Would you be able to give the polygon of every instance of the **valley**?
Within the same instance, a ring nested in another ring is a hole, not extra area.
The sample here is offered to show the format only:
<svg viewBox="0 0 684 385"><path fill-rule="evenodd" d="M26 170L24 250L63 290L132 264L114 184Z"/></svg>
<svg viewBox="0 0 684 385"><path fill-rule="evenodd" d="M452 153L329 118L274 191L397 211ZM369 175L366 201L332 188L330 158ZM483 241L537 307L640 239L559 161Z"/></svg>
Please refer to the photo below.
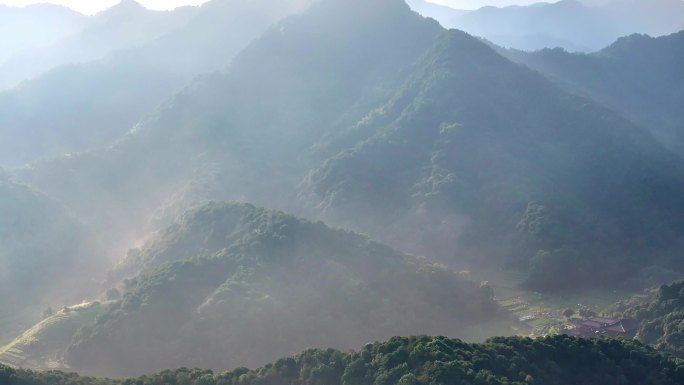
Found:
<svg viewBox="0 0 684 385"><path fill-rule="evenodd" d="M0 61L0 149L0 385L45 385L452 384L681 384L684 379L684 258L684 134L683 32L676 32L679 2L658 0L634 15L629 0L594 7L574 1L457 12L445 6L402 0L215 0L170 11L152 11L129 0L89 17L46 6L60 26L51 42L46 36L16 37L31 49ZM566 22L552 26L582 46L581 54L546 36L540 49L489 39L496 31L491 22L521 33L543 15ZM0 7L0 14L33 18L29 8ZM651 18L666 11L675 16L656 31ZM446 18L468 25L467 31L447 27ZM614 29L591 32L609 18Z"/></svg>

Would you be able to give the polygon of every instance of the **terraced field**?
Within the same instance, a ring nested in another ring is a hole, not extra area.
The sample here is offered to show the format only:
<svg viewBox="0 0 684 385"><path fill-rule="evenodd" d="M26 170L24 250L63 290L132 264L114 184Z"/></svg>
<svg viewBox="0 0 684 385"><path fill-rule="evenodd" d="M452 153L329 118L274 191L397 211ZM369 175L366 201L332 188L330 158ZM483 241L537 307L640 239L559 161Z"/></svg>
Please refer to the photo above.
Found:
<svg viewBox="0 0 684 385"><path fill-rule="evenodd" d="M84 325L93 322L98 314L104 312L111 303L90 302L64 308L47 318L28 330L4 347L0 348L0 364L16 367L22 367L38 369L60 369L65 367L61 364L60 355L66 347L77 330Z"/></svg>
<svg viewBox="0 0 684 385"><path fill-rule="evenodd" d="M562 333L564 329L571 327L573 323L562 314L564 310L570 308L575 310L584 309L592 311L597 314L611 311L611 306L618 301L628 298L637 293L628 291L582 290L571 293L551 293L543 294L521 289L520 284L524 280L525 275L507 271L489 270L491 271L481 271L474 275L474 279L487 281L494 291L495 298L500 305L511 314L513 323L511 328L515 330L517 335L537 337Z"/></svg>

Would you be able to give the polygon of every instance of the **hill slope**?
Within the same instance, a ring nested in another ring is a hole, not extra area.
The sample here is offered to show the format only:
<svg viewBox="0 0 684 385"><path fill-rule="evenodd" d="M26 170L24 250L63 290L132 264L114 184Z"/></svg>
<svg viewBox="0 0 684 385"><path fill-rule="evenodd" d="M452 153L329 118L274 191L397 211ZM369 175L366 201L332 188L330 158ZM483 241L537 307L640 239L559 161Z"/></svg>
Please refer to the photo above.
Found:
<svg viewBox="0 0 684 385"><path fill-rule="evenodd" d="M370 340L420 333L461 335L463 327L495 316L496 309L489 287L475 285L450 270L398 252L359 235L244 204L218 204L212 203L189 214L180 222L172 226L128 263L141 267L142 274L125 282L123 299L78 332L65 352L66 364L80 372L112 375L137 374L182 365L218 368L260 364L310 346L333 346L346 349Z"/></svg>
<svg viewBox="0 0 684 385"><path fill-rule="evenodd" d="M203 370L177 369L133 380L99 380L60 373L37 373L0 367L0 380L9 385L116 385L132 382L164 383L190 385L253 385L266 383L289 384L330 384L334 385L407 384L417 385L430 384L497 385L516 384L574 385L579 383L589 385L621 384L630 385L675 385L684 381L684 370L681 364L635 342L611 340L582 340L566 337L553 337L536 340L513 338L497 338L482 344L469 345L462 342L441 337L414 337L410 338L393 338L389 341L368 344L358 351L345 353L334 350L308 350L292 357L284 358L257 370L243 368L218 374Z"/></svg>
<svg viewBox="0 0 684 385"><path fill-rule="evenodd" d="M684 358L684 281L668 285L663 285L645 298L639 297L618 304L617 309L627 317L638 320L641 324L636 338L644 343L652 345L659 350Z"/></svg>
<svg viewBox="0 0 684 385"><path fill-rule="evenodd" d="M0 173L0 321L3 326L0 336L1 343L36 321L45 307L66 302L77 301L91 283L88 274L95 274L99 260L88 254L96 249L92 236L81 223L67 212L60 204L29 188L11 181ZM75 271L79 271L83 274L75 277L71 275Z"/></svg>
<svg viewBox="0 0 684 385"><path fill-rule="evenodd" d="M50 315L45 314L46 318L16 338L5 346L0 346L0 363L20 367L27 367L45 369L51 369L59 365L64 346L68 345L72 337L80 327L93 322L97 316L105 311L107 304L97 303L85 303L74 306L66 306Z"/></svg>
<svg viewBox="0 0 684 385"><path fill-rule="evenodd" d="M666 146L682 154L684 153L684 82L681 75L681 69L684 64L684 31L670 35L654 38L643 35L633 35L621 38L607 48L592 54L573 54L557 49L528 53L504 50L503 54L516 61L523 63L555 80L571 91L588 96L610 107L624 116L647 128Z"/></svg>
<svg viewBox="0 0 684 385"><path fill-rule="evenodd" d="M508 61L481 42L459 31L450 31L441 37L391 101L347 131L349 145L309 176L301 197L332 222L354 226L410 251L455 260L469 258L487 263L504 255L506 262L531 270L530 285L540 290L579 285L612 285L647 264L658 263L681 269L676 250L684 225L680 218L684 203L677 191L684 190L683 163L679 158L659 146L645 131L589 100L567 94L537 73Z"/></svg>

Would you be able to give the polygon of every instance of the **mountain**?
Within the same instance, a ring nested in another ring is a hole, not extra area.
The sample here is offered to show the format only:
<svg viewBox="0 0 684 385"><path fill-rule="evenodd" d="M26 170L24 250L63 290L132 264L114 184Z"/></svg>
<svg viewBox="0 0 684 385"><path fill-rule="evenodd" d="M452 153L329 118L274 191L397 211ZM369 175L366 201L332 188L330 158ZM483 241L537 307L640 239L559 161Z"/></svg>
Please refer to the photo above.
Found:
<svg viewBox="0 0 684 385"><path fill-rule="evenodd" d="M644 130L588 99L569 95L535 72L506 60L481 42L460 31L449 31L439 39L392 100L351 128L346 135L356 140L339 139L349 144L309 176L301 195L331 222L359 228L405 250L453 261L472 259L486 265L498 258L532 272L527 284L537 289L556 289L578 285L614 285L652 263L682 270L677 258L682 223L677 217L684 206L677 196L684 186L681 159L658 145Z"/></svg>
<svg viewBox="0 0 684 385"><path fill-rule="evenodd" d="M627 35L635 33L646 34L657 36L667 35L680 30L684 29L684 3L680 0L658 0L646 2L635 0L601 0L598 3L615 19L622 21L621 26L622 31L621 35ZM586 4L596 4L596 1L585 0Z"/></svg>
<svg viewBox="0 0 684 385"><path fill-rule="evenodd" d="M49 4L38 4L20 8L7 6L1 3L0 8L0 65L14 55L27 50L43 48L80 31L87 24L87 17L68 8Z"/></svg>
<svg viewBox="0 0 684 385"><path fill-rule="evenodd" d="M545 50L529 53L511 50L501 52L508 57L543 73L572 92L588 96L615 110L624 116L645 127L667 147L684 155L684 80L680 75L680 69L684 64L684 31L670 35L655 38L644 35L631 35L619 39L611 45L598 52L590 54L569 53L561 49Z"/></svg>
<svg viewBox="0 0 684 385"><path fill-rule="evenodd" d="M3 326L0 335L0 344L37 320L44 309L50 306L77 301L88 289L95 274L98 261L89 254L95 250L96 244L84 225L71 215L57 202L23 185L11 181L7 175L0 173L0 322ZM81 276L72 276L73 271L81 271Z"/></svg>
<svg viewBox="0 0 684 385"><path fill-rule="evenodd" d="M472 34L483 37L499 45L525 50L530 50L560 46L572 51L590 51L603 48L620 35L622 31L610 21L609 15L604 10L586 5L577 0L562 0L554 3L539 3L528 6L513 6L501 8L491 7L485 7L467 14L457 20L451 27L459 28Z"/></svg>
<svg viewBox="0 0 684 385"><path fill-rule="evenodd" d="M350 7L348 2L332 0L320 2L304 13L287 19L248 46L225 71L196 80L111 148L35 164L16 173L21 179L61 200L97 229L118 239L137 239L201 201L212 200L240 200L282 209L366 233L400 249L465 268L498 265L528 273L527 286L538 291L623 285L652 265L678 271L684 270L678 252L684 227L684 161L658 144L646 131L591 100L568 93L538 73L507 60L478 39L458 31L443 31L436 23L419 17L400 1L386 0Z"/></svg>
<svg viewBox="0 0 684 385"><path fill-rule="evenodd" d="M414 0L410 2L415 10L424 15L436 18L444 27L460 29L493 42L498 45L528 51L548 48L561 47L569 51L597 51L608 45L621 36L637 33L648 34L656 36L669 34L684 29L684 3L679 0L660 0L652 1L628 0L591 1L563 0L555 2L541 2L526 6L493 7L488 6L469 12L441 7L437 8L420 0Z"/></svg>
<svg viewBox="0 0 684 385"><path fill-rule="evenodd" d="M59 199L103 233L125 239L137 239L158 226L150 220L167 223L198 200L240 200L282 209L296 209L296 187L309 169L310 146L316 138L341 126L359 119L389 96L409 65L418 58L441 31L438 25L411 12L401 1L385 0L350 8L348 1L322 1L300 15L292 16L275 26L240 53L226 70L199 78L141 122L135 129L110 148L36 163L17 172L24 180ZM108 175L106 185L101 183L101 175ZM355 22L358 28L347 28Z"/></svg>
<svg viewBox="0 0 684 385"><path fill-rule="evenodd" d="M357 234L245 204L210 203L187 214L138 251L131 252L124 262L127 271L140 273L122 282L122 298L77 332L66 349L62 355L69 367L80 372L119 376L143 373L181 365L221 368L260 364L311 346L332 346L345 349L372 340L419 333L462 336L466 326L495 317L497 310L490 287L472 283L451 270L402 253Z"/></svg>
<svg viewBox="0 0 684 385"><path fill-rule="evenodd" d="M580 383L588 385L620 384L631 385L674 385L684 381L682 364L633 341L596 339L582 340L564 336L556 336L536 340L519 338L496 338L482 344L466 344L461 341L440 337L393 338L385 342L369 343L358 351L342 352L331 349L310 349L291 357L284 358L256 370L241 368L217 374L206 370L181 368L135 379L121 380L96 379L56 372L43 373L0 367L0 380L9 385L60 385L64 384L83 385L119 385L125 383L159 383L201 385L253 385L267 383L290 384L388 384L392 383L420 385L438 383L454 383L467 385L484 384L492 385L524 384L572 385Z"/></svg>
<svg viewBox="0 0 684 385"><path fill-rule="evenodd" d="M193 17L183 26L159 38L135 48L118 51L94 62L61 66L0 95L0 163L6 167L17 166L36 160L108 146L128 131L147 114L201 73L224 68L238 52L280 19L298 10L299 2L279 1L265 11L264 2L221 0L213 0L193 12ZM97 17L103 17L112 12L129 13L133 11L114 8ZM128 4L145 15L153 11L140 10L140 6Z"/></svg>
<svg viewBox="0 0 684 385"><path fill-rule="evenodd" d="M94 322L97 316L106 311L107 307L111 305L111 301L102 303L98 301L94 302L86 302L72 306L64 306L60 309L55 310L49 306L44 312L43 319L34 326L24 332L5 346L0 346L0 365L4 364L19 367L28 367L42 369L55 368L56 363L60 362L63 347L68 345L73 335L84 325Z"/></svg>
<svg viewBox="0 0 684 385"><path fill-rule="evenodd" d="M452 25L457 22L460 18L471 11L460 10L446 6L436 4L428 1L420 0L407 0L406 3L416 12L426 17L432 18L440 22L443 26L447 27Z"/></svg>
<svg viewBox="0 0 684 385"><path fill-rule="evenodd" d="M10 89L22 82L63 64L81 63L99 59L114 51L138 46L151 41L185 24L197 12L197 7L181 7L174 11L165 12L148 10L133 0L123 0L118 4L89 18L86 26L81 30L44 48L20 52L0 65L0 90Z"/></svg>

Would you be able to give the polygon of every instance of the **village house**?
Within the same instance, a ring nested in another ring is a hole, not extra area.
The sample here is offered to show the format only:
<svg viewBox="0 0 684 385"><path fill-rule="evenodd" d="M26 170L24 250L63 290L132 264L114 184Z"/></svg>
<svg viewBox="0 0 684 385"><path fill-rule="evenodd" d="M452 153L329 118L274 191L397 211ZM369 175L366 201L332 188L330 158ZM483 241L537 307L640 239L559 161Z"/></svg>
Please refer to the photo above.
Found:
<svg viewBox="0 0 684 385"><path fill-rule="evenodd" d="M636 334L639 324L636 320L619 318L621 319L599 317L595 317L578 322L574 329L568 330L568 335L583 337L598 337L602 336L615 337L633 338Z"/></svg>

